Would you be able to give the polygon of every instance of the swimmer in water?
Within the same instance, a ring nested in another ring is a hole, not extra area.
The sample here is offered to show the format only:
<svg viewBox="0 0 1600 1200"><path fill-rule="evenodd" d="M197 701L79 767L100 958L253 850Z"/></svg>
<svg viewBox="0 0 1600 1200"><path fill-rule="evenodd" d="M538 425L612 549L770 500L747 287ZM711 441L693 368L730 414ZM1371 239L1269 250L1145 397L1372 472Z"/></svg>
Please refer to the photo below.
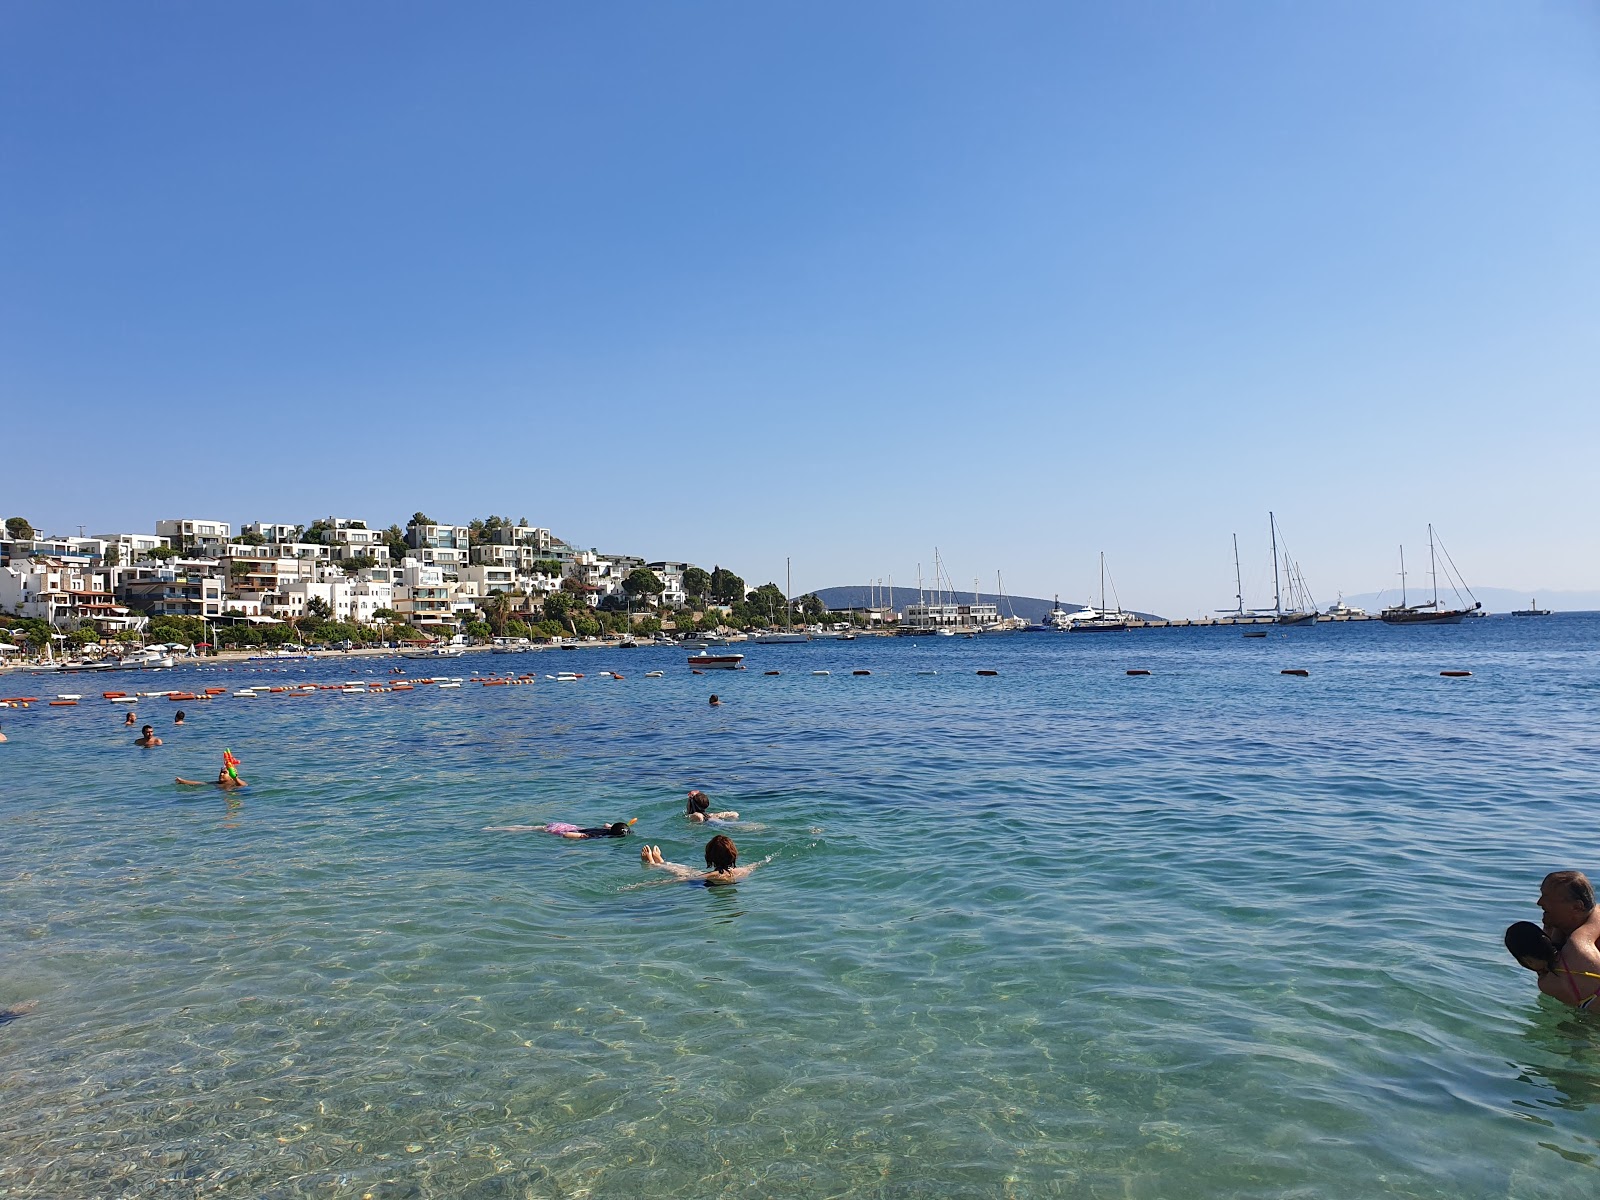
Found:
<svg viewBox="0 0 1600 1200"><path fill-rule="evenodd" d="M126 714L123 724L125 726L131 726L137 724L135 711L129 710Z"/></svg>
<svg viewBox="0 0 1600 1200"><path fill-rule="evenodd" d="M1588 971L1568 969L1561 953L1541 927L1531 922L1521 921L1513 924L1505 930L1504 941L1506 948L1520 965L1536 974L1540 991L1568 1005L1587 1011L1592 1005L1596 994L1600 994L1600 977Z"/></svg>
<svg viewBox="0 0 1600 1200"><path fill-rule="evenodd" d="M153 726L147 724L142 727L140 738L136 739L135 745L146 748L163 744L161 739L155 735Z"/></svg>
<svg viewBox="0 0 1600 1200"><path fill-rule="evenodd" d="M247 782L241 779L234 779L229 773L228 768L225 766L220 769L217 779L211 784L226 790L231 790L247 786ZM174 780L177 785L194 786L207 786L207 782L187 779L179 777Z"/></svg>
<svg viewBox="0 0 1600 1200"><path fill-rule="evenodd" d="M702 881L707 887L730 884L745 878L761 864L742 867L737 866L738 849L732 840L724 835L717 835L708 841L705 848L705 858L707 869L703 872L683 865L664 861L659 846L644 846L641 852L642 865L667 870L681 879Z"/></svg>
<svg viewBox="0 0 1600 1200"><path fill-rule="evenodd" d="M737 811L709 812L710 799L700 790L692 790L688 793L686 805L686 816L690 821L699 823L709 821L737 820L739 816Z"/></svg>
<svg viewBox="0 0 1600 1200"><path fill-rule="evenodd" d="M183 725L185 722L185 714L181 709L175 713L174 722L175 725Z"/></svg>
<svg viewBox="0 0 1600 1200"><path fill-rule="evenodd" d="M4 743L8 740L6 736L0 731L0 743Z"/></svg>
<svg viewBox="0 0 1600 1200"><path fill-rule="evenodd" d="M709 705L714 707L722 705L718 695L712 694L709 698Z"/></svg>
<svg viewBox="0 0 1600 1200"><path fill-rule="evenodd" d="M638 818L634 818L625 822L621 821L598 827L579 827L569 823L559 822L542 825L518 825L499 827L486 827L486 831L509 832L543 832L573 840L628 836L631 826Z"/></svg>

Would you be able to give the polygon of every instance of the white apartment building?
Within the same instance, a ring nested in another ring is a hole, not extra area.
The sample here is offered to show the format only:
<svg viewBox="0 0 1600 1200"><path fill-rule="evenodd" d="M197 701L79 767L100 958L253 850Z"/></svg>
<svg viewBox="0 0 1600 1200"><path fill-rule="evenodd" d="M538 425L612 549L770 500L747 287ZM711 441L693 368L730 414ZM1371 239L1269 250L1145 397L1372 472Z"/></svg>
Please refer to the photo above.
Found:
<svg viewBox="0 0 1600 1200"><path fill-rule="evenodd" d="M391 559L390 549L384 540L382 531L370 529L364 520L330 517L325 518L326 529L323 534L324 543L328 545L334 560L343 561L355 558L371 557L379 565L387 565Z"/></svg>
<svg viewBox="0 0 1600 1200"><path fill-rule="evenodd" d="M104 545L103 556L115 549L118 564L126 566L146 557L151 550L166 548L169 544L168 539L157 534L117 533L102 533L94 536Z"/></svg>
<svg viewBox="0 0 1600 1200"><path fill-rule="evenodd" d="M446 581L440 568L427 565L408 556L399 571L402 582L393 584L393 608L402 620L426 632L436 633L447 629L453 631L455 623L452 606L453 584Z"/></svg>
<svg viewBox="0 0 1600 1200"><path fill-rule="evenodd" d="M215 553L232 540L232 525L227 522L193 519L160 520L156 524L156 534L166 538L171 546L182 549L191 549L203 553Z"/></svg>
<svg viewBox="0 0 1600 1200"><path fill-rule="evenodd" d="M664 607L681 608L687 601L683 583L684 572L693 564L683 562L658 561L645 564L658 577L665 589L659 598L660 605Z"/></svg>
<svg viewBox="0 0 1600 1200"><path fill-rule="evenodd" d="M327 605L334 620L365 625L374 624L376 610L394 608L395 599L393 586L387 583L360 578L348 579L336 572L327 572L321 579L301 578L285 584L279 595L279 601L273 608L274 616L299 617L306 615L308 603L315 597Z"/></svg>
<svg viewBox="0 0 1600 1200"><path fill-rule="evenodd" d="M0 569L0 609L17 616L46 620L54 626L76 627L89 624L105 632L140 626L142 619L132 615L127 607L115 602L113 570L42 556L18 561Z"/></svg>
<svg viewBox="0 0 1600 1200"><path fill-rule="evenodd" d="M474 595L485 596L495 592L507 592L517 589L519 585L518 571L509 566L499 566L483 564L475 564L462 567L458 573L458 584L471 585L475 590Z"/></svg>
<svg viewBox="0 0 1600 1200"><path fill-rule="evenodd" d="M254 534L263 538L266 543L271 544L296 542L301 531L301 526L295 524L264 522L253 522L242 525L239 534Z"/></svg>

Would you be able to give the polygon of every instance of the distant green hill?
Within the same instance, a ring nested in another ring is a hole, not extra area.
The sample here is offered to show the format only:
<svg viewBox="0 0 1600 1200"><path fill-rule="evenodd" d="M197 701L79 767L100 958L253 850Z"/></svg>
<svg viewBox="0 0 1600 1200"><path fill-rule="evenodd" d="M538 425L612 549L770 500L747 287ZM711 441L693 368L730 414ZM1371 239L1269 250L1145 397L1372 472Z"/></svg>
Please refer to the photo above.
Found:
<svg viewBox="0 0 1600 1200"><path fill-rule="evenodd" d="M863 585L822 588L815 593L832 610L866 607L875 600L880 604L886 603L897 610L918 600L918 589L895 587L889 597L887 588L870 589ZM978 593L978 602L997 604L1002 617L1016 616L1033 623L1043 622L1056 603L1052 600L1029 597ZM955 593L955 602L970 603L974 595L969 592ZM1084 605L1062 602L1059 607L1066 612L1080 611ZM1160 619L1153 614L1134 613L1144 619Z"/></svg>

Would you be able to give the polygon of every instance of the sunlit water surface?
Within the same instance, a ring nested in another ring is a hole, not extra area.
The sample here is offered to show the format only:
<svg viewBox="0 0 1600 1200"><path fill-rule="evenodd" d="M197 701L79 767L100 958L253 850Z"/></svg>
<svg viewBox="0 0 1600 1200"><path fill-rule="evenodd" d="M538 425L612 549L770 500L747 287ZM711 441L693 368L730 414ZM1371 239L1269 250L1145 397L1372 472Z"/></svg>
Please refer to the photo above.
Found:
<svg viewBox="0 0 1600 1200"><path fill-rule="evenodd" d="M0 1196L17 1197L1581 1196L1600 1192L1600 1024L1542 998L1498 944L1506 923L1533 916L1538 877L1556 866L1598 867L1600 617L1562 616L1425 629L1324 625L1251 640L1224 629L748 647L747 672L690 676L681 653L647 649L459 659L448 672L536 671L532 686L185 702L189 723L174 730L168 700L140 702L167 745L140 752L101 689L158 686L147 677L3 680L7 694L85 693L79 707L0 713L11 742L0 748L0 1007L38 1006L1 1025ZM695 864L708 833L680 816L691 785L745 818L727 829L757 873L732 889L677 884L638 863L642 837ZM385 678L395 660L351 660L273 672L179 670L160 687ZM640 838L576 843L485 826L636 817ZM211 777L229 745L252 785L233 805L216 789L177 789L172 776Z"/></svg>

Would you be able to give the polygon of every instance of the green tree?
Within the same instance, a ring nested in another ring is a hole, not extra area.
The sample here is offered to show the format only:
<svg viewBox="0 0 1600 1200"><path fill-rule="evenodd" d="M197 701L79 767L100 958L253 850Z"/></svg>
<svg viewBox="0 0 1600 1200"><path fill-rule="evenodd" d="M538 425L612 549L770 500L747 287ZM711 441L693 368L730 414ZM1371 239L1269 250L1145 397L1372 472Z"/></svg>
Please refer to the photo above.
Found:
<svg viewBox="0 0 1600 1200"><path fill-rule="evenodd" d="M145 552L145 556L152 559L165 561L177 557L180 552L171 546L156 546Z"/></svg>
<svg viewBox="0 0 1600 1200"><path fill-rule="evenodd" d="M661 633L662 628L662 621L654 616L648 616L634 623L633 629L639 633L651 636Z"/></svg>
<svg viewBox="0 0 1600 1200"><path fill-rule="evenodd" d="M389 548L391 560L397 563L404 558L410 547L406 541L404 532L396 523L392 525L383 531L382 538L385 544Z"/></svg>
<svg viewBox="0 0 1600 1200"><path fill-rule="evenodd" d="M485 615L490 633L484 636L502 637L507 636L506 631L514 604L513 599L507 592L495 592L486 597L480 606Z"/></svg>
<svg viewBox="0 0 1600 1200"><path fill-rule="evenodd" d="M758 587L746 597L751 619L771 623L781 622L786 603L782 590L777 588L775 583L769 582Z"/></svg>
<svg viewBox="0 0 1600 1200"><path fill-rule="evenodd" d="M656 574L646 567L639 567L630 572L623 582L622 587L629 597L636 600L643 598L649 603L665 591L665 586Z"/></svg>
<svg viewBox="0 0 1600 1200"><path fill-rule="evenodd" d="M318 595L309 599L305 606L305 615L321 620L326 620L332 616L332 609L328 602Z"/></svg>
<svg viewBox="0 0 1600 1200"><path fill-rule="evenodd" d="M685 569L682 576L682 584L685 595L692 600L705 600L711 595L712 579L711 574L696 566L690 566Z"/></svg>
<svg viewBox="0 0 1600 1200"><path fill-rule="evenodd" d="M399 614L395 610L388 608L379 608L374 610L372 616L375 621L388 622L394 622L399 618Z"/></svg>
<svg viewBox="0 0 1600 1200"><path fill-rule="evenodd" d="M370 555L358 555L339 560L337 565L348 575L353 575L361 571L371 569L377 565L377 559Z"/></svg>
<svg viewBox="0 0 1600 1200"><path fill-rule="evenodd" d="M421 511L416 511L411 518L411 523L415 525L433 525L438 523Z"/></svg>
<svg viewBox="0 0 1600 1200"><path fill-rule="evenodd" d="M799 603L801 612L807 621L821 621L827 614L827 608L823 601L814 592L801 598Z"/></svg>
<svg viewBox="0 0 1600 1200"><path fill-rule="evenodd" d="M549 559L541 559L532 563L530 569L532 573L554 578L562 576L562 565L559 560Z"/></svg>
<svg viewBox="0 0 1600 1200"><path fill-rule="evenodd" d="M465 631L469 637L482 640L495 636L489 623L480 621L466 623Z"/></svg>
<svg viewBox="0 0 1600 1200"><path fill-rule="evenodd" d="M585 608L583 614L575 617L572 628L575 634L582 637L597 636L601 631L600 622Z"/></svg>
<svg viewBox="0 0 1600 1200"><path fill-rule="evenodd" d="M744 599L745 593L744 580L732 572L716 566L710 575L710 588L711 598L722 603L731 603Z"/></svg>
<svg viewBox="0 0 1600 1200"><path fill-rule="evenodd" d="M326 519L319 519L314 521L306 530L304 534L304 541L310 543L323 543L326 539L326 534L333 530L331 525Z"/></svg>
<svg viewBox="0 0 1600 1200"><path fill-rule="evenodd" d="M15 540L30 540L36 537L36 532L33 526L23 517L12 517L5 520L5 528L10 537Z"/></svg>
<svg viewBox="0 0 1600 1200"><path fill-rule="evenodd" d="M257 531L248 530L240 533L234 541L239 544L258 546L266 544L266 537Z"/></svg>
<svg viewBox="0 0 1600 1200"><path fill-rule="evenodd" d="M107 547L103 558L103 565L109 567L115 567L120 565L120 546L114 544Z"/></svg>

